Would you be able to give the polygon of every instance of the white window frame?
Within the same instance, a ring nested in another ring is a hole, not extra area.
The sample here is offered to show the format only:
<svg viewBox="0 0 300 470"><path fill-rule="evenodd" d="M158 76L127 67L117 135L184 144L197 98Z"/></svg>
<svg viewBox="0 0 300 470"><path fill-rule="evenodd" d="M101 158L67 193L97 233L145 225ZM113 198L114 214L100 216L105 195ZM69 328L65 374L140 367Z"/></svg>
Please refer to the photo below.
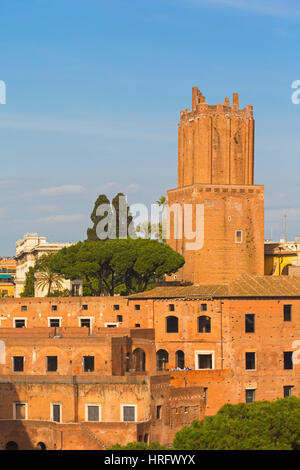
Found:
<svg viewBox="0 0 300 470"><path fill-rule="evenodd" d="M101 422L102 420L102 405L99 403L86 403L85 406L85 421L88 422ZM99 410L99 420L97 421L92 421L88 420L88 407L90 406L97 406Z"/></svg>
<svg viewBox="0 0 300 470"><path fill-rule="evenodd" d="M111 326L118 327L119 327L119 323L117 322L107 322L103 324L105 325L104 326L107 328Z"/></svg>
<svg viewBox="0 0 300 470"><path fill-rule="evenodd" d="M50 325L50 320L59 320L59 327L61 327L62 319L62 317L58 317L50 316L52 317L48 317L48 327L52 327Z"/></svg>
<svg viewBox="0 0 300 470"><path fill-rule="evenodd" d="M195 351L195 370L215 370L215 351L213 350L199 350ZM212 368L210 369L199 369L198 364L198 355L202 355L200 354L207 355L212 355Z"/></svg>
<svg viewBox="0 0 300 470"><path fill-rule="evenodd" d="M239 229L240 230L236 230L235 233L235 242L236 244L240 244L243 243L243 230ZM237 233L240 232L241 234L241 239L239 242L237 239Z"/></svg>
<svg viewBox="0 0 300 470"><path fill-rule="evenodd" d="M60 419L59 423L62 423L63 422L62 415L62 403L60 402L51 402L50 405L50 413L51 421L56 423L57 422L59 421L54 421L53 416L53 405L59 405L60 407Z"/></svg>
<svg viewBox="0 0 300 470"><path fill-rule="evenodd" d="M28 420L28 403L24 401L17 401L13 402L13 420L23 421L24 420ZM20 419L16 418L16 405L25 405L25 417L24 419Z"/></svg>
<svg viewBox="0 0 300 470"><path fill-rule="evenodd" d="M137 405L135 404L121 404L120 407L121 417L121 421L124 422L128 423L132 422L138 422L138 417L137 410L138 412ZM134 410L135 415L134 418L135 418L134 421L124 421L124 407L128 407L126 406L134 407L135 412Z"/></svg>
<svg viewBox="0 0 300 470"><path fill-rule="evenodd" d="M78 318L78 324L80 328L81 326L81 320L90 320L90 333L92 333L93 325L93 323L94 317L88 316L81 316L79 317Z"/></svg>
<svg viewBox="0 0 300 470"><path fill-rule="evenodd" d="M13 320L13 327L16 328L15 323L16 325L15 321L18 320L24 320L25 322L25 328L27 328L27 317L14 317Z"/></svg>

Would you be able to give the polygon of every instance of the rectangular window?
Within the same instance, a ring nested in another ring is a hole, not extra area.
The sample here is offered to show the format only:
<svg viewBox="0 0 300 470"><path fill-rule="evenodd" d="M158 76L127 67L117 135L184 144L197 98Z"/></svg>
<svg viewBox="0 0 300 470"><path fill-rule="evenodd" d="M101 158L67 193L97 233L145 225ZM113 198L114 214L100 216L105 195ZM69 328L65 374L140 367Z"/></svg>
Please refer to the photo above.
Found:
<svg viewBox="0 0 300 470"><path fill-rule="evenodd" d="M116 328L118 327L118 323L106 323L103 325L107 328Z"/></svg>
<svg viewBox="0 0 300 470"><path fill-rule="evenodd" d="M293 368L293 352L287 351L289 352L284 352L284 369L287 370L292 370Z"/></svg>
<svg viewBox="0 0 300 470"><path fill-rule="evenodd" d="M26 320L24 319L14 319L14 328L25 328L26 326Z"/></svg>
<svg viewBox="0 0 300 470"><path fill-rule="evenodd" d="M49 318L48 321L49 327L60 327L61 325L61 319L59 318Z"/></svg>
<svg viewBox="0 0 300 470"><path fill-rule="evenodd" d="M212 354L198 354L198 369L212 369Z"/></svg>
<svg viewBox="0 0 300 470"><path fill-rule="evenodd" d="M89 305L86 304L82 305L82 310L88 310L88 306Z"/></svg>
<svg viewBox="0 0 300 470"><path fill-rule="evenodd" d="M207 311L207 304L201 304L201 311Z"/></svg>
<svg viewBox="0 0 300 470"><path fill-rule="evenodd" d="M248 333L254 333L255 331L255 314L246 314L245 317L245 332Z"/></svg>
<svg viewBox="0 0 300 470"><path fill-rule="evenodd" d="M283 394L284 398L287 398L292 396L293 394L293 387L295 386L284 386L283 389Z"/></svg>
<svg viewBox="0 0 300 470"><path fill-rule="evenodd" d="M123 316L121 315L117 315L117 322L122 323L123 321Z"/></svg>
<svg viewBox="0 0 300 470"><path fill-rule="evenodd" d="M245 392L245 399L246 403L253 403L255 400L255 389L246 389Z"/></svg>
<svg viewBox="0 0 300 470"><path fill-rule="evenodd" d="M119 304L118 306L117 304L113 306L113 308L115 311L119 311Z"/></svg>
<svg viewBox="0 0 300 470"><path fill-rule="evenodd" d="M136 421L136 406L132 405L123 405L123 421L128 422L132 422Z"/></svg>
<svg viewBox="0 0 300 470"><path fill-rule="evenodd" d="M169 304L169 311L175 311L175 305L173 304Z"/></svg>
<svg viewBox="0 0 300 470"><path fill-rule="evenodd" d="M94 356L84 356L83 359L83 368L84 372L93 372L94 370Z"/></svg>
<svg viewBox="0 0 300 470"><path fill-rule="evenodd" d="M292 318L292 305L284 305L284 321L287 322L291 322Z"/></svg>
<svg viewBox="0 0 300 470"><path fill-rule="evenodd" d="M28 306L25 305L21 306L21 311L27 311L27 307Z"/></svg>
<svg viewBox="0 0 300 470"><path fill-rule="evenodd" d="M88 318L81 318L80 321L80 327L86 327L90 329L91 324L91 320Z"/></svg>
<svg viewBox="0 0 300 470"><path fill-rule="evenodd" d="M156 419L160 419L161 417L161 412L162 406L160 405L159 404L156 408Z"/></svg>
<svg viewBox="0 0 300 470"><path fill-rule="evenodd" d="M256 368L256 353L254 352L246 352L245 355L245 366L246 370L255 370Z"/></svg>
<svg viewBox="0 0 300 470"><path fill-rule="evenodd" d="M101 405L97 405L89 404L90 405L86 405L86 421L95 422L99 422L101 419Z"/></svg>
<svg viewBox="0 0 300 470"><path fill-rule="evenodd" d="M140 324L135 324L135 328L140 328Z"/></svg>
<svg viewBox="0 0 300 470"><path fill-rule="evenodd" d="M235 243L242 243L242 232L241 230L237 230L236 232L235 230Z"/></svg>
<svg viewBox="0 0 300 470"><path fill-rule="evenodd" d="M140 305L138 304L135 305L135 310L138 311L136 310L140 310Z"/></svg>
<svg viewBox="0 0 300 470"><path fill-rule="evenodd" d="M19 420L23 420L27 419L27 403L23 402L15 402L14 405L14 419Z"/></svg>
<svg viewBox="0 0 300 470"><path fill-rule="evenodd" d="M24 370L24 357L22 356L14 356L13 359L13 371L16 372L23 372Z"/></svg>
<svg viewBox="0 0 300 470"><path fill-rule="evenodd" d="M57 356L47 356L46 359L46 368L47 372L56 372L57 370L58 361L57 360Z"/></svg>
<svg viewBox="0 0 300 470"><path fill-rule="evenodd" d="M52 421L57 422L61 422L61 404L52 404Z"/></svg>
<svg viewBox="0 0 300 470"><path fill-rule="evenodd" d="M57 311L57 305L52 305L52 311Z"/></svg>

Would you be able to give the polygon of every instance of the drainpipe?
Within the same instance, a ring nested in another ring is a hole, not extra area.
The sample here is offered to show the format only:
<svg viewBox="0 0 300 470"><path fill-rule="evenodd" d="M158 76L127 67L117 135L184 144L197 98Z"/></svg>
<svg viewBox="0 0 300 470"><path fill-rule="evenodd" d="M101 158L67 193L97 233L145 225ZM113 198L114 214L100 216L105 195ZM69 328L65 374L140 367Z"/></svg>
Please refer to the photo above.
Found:
<svg viewBox="0 0 300 470"><path fill-rule="evenodd" d="M223 356L223 314L222 307L224 303L224 302L221 301L220 304L221 322L221 369L223 370L224 357Z"/></svg>

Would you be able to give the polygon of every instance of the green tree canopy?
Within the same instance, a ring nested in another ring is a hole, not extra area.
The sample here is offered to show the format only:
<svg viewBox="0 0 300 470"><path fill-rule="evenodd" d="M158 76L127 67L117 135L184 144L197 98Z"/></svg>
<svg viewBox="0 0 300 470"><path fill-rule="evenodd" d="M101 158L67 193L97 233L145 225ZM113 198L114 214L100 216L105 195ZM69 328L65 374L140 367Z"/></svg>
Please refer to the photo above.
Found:
<svg viewBox="0 0 300 470"><path fill-rule="evenodd" d="M114 295L116 288L121 285L125 287L123 293L127 294L146 290L151 282L156 282L163 279L165 275L171 275L184 265L184 258L167 245L149 239L122 239L108 240L104 243L89 241L80 242L73 246L64 248L55 254L51 260L54 271L68 279L75 279L80 278L84 280L94 295L101 295L105 294Z"/></svg>
<svg viewBox="0 0 300 470"><path fill-rule="evenodd" d="M194 421L191 426L185 427L176 434L173 444L174 449L181 450L300 450L300 398L292 397L271 402L265 401L248 404L224 405L215 416L206 418L202 421Z"/></svg>

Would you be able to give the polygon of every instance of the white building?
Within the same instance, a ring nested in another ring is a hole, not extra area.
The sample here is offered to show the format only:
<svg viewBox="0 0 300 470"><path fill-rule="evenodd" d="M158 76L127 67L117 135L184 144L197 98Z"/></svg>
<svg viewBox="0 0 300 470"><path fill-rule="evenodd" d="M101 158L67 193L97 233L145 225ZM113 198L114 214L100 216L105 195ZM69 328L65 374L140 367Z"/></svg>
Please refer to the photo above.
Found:
<svg viewBox="0 0 300 470"><path fill-rule="evenodd" d="M17 264L16 266L15 289L15 297L20 297L20 294L23 292L26 278L26 274L30 267L34 267L36 260L42 256L57 252L64 247L68 247L72 245L72 243L48 243L46 237L39 237L37 233L27 233L22 240L18 240L16 243L16 252L15 259ZM62 289L67 289L74 292L75 295L82 295L82 284L81 280L68 280L64 279L62 282ZM35 287L35 297L45 297L47 294L47 288L42 289Z"/></svg>

